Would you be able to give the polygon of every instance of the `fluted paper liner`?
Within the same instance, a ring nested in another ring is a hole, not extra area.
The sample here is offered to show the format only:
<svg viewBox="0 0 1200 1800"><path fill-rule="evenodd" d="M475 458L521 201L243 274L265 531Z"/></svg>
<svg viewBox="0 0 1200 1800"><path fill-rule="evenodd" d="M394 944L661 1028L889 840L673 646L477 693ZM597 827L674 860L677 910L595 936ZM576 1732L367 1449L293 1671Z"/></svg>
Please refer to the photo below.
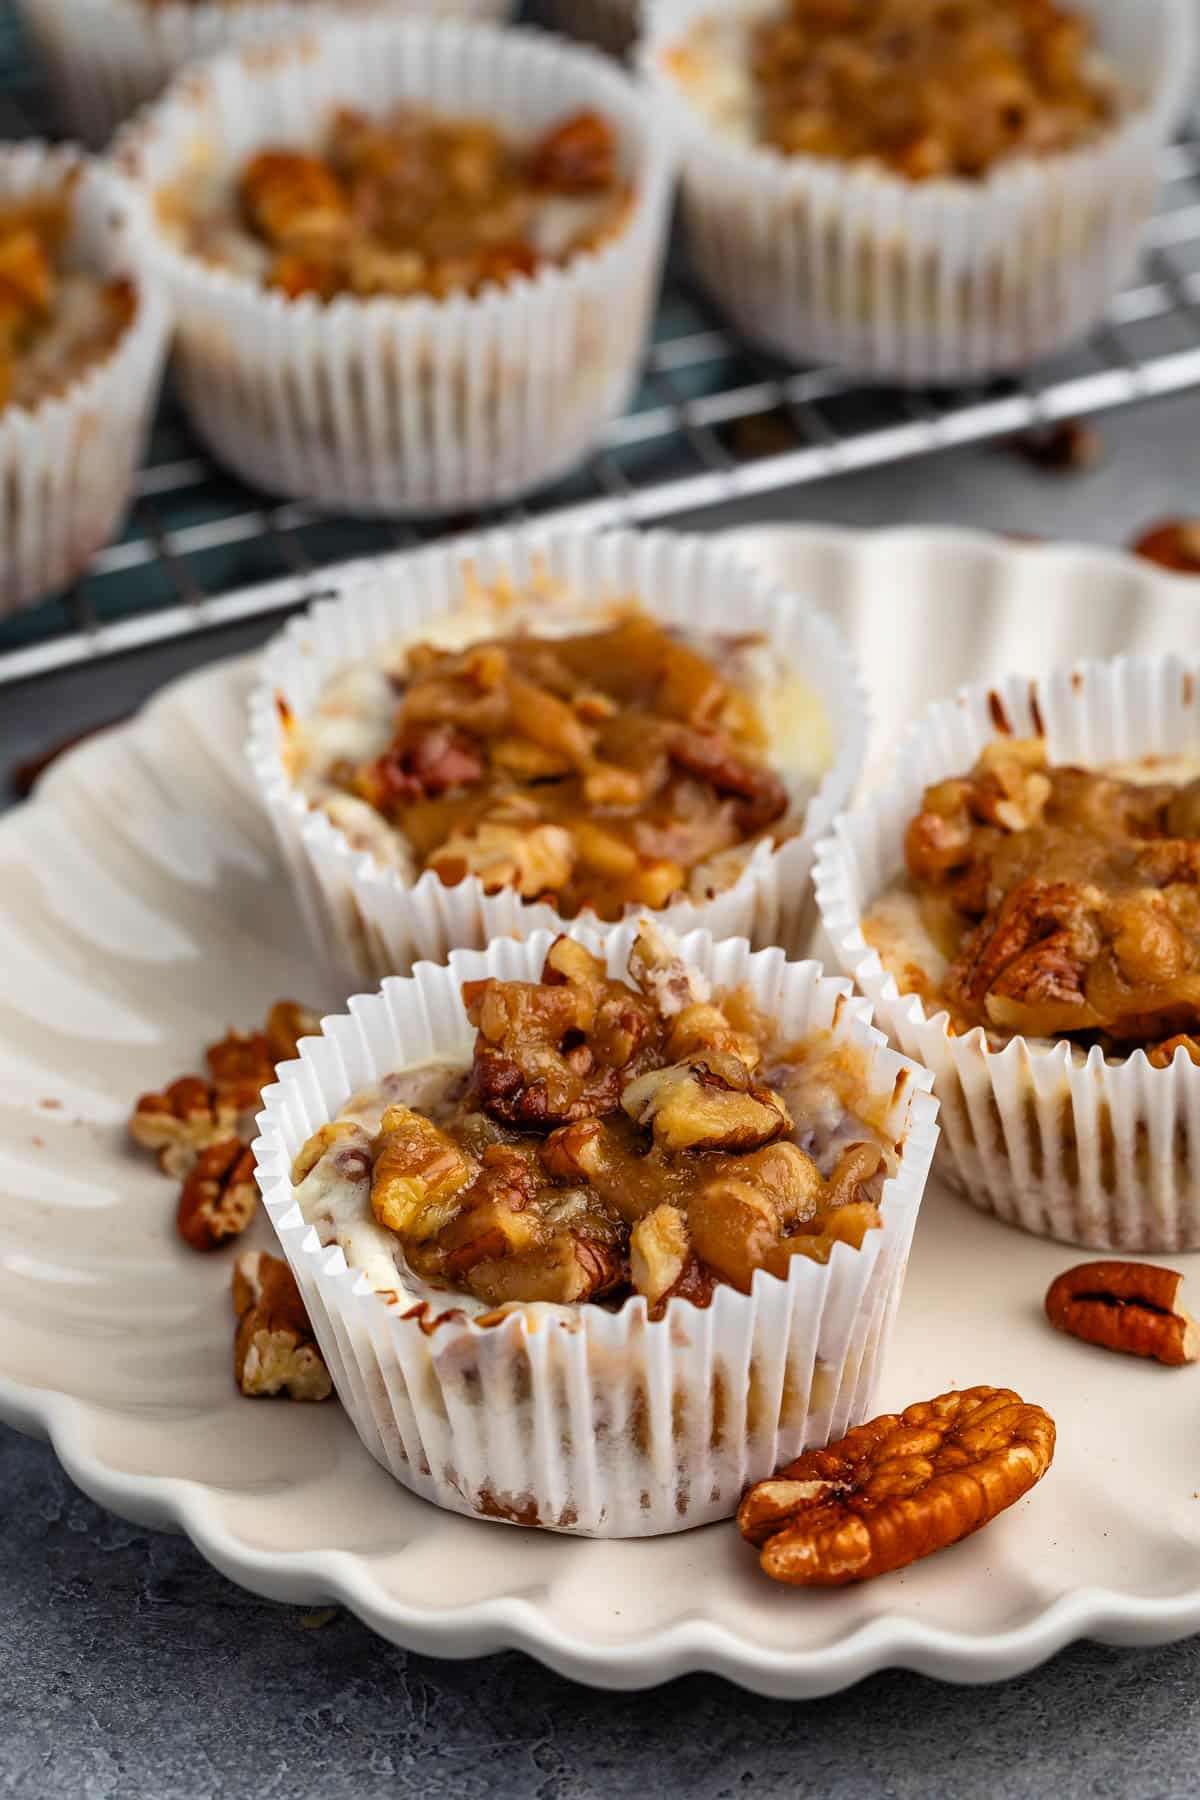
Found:
<svg viewBox="0 0 1200 1800"><path fill-rule="evenodd" d="M640 65L679 143L684 207L693 259L706 284L745 336L786 357L827 360L898 383L958 381L1015 371L1086 332L1100 318L1131 267L1158 189L1157 159L1187 96L1195 33L1193 0L1080 0L1080 10L1095 19L1101 51L1139 104L1097 143L1065 154L999 164L982 181L942 180L915 183L877 168L808 156L788 156L724 133L691 102L670 68L670 55L697 21L713 14L748 21L773 8L770 0L660 0L649 12Z"/></svg>
<svg viewBox="0 0 1200 1800"><path fill-rule="evenodd" d="M64 124L76 137L98 149L106 144L116 126L156 96L181 69L230 45L253 44L296 35L320 20L374 13L488 19L506 18L509 0L235 0L161 0L152 6L145 0L18 0L19 9L49 76Z"/></svg>
<svg viewBox="0 0 1200 1800"><path fill-rule="evenodd" d="M248 481L277 493L355 512L430 515L507 501L563 475L581 459L624 405L635 380L658 281L671 169L665 134L632 81L600 53L531 31L449 23L373 21L311 33L271 52L228 52L183 78L118 140L117 160L135 181L141 253L165 281L178 315L175 346L182 397L193 422L216 456ZM513 132L535 134L575 109L596 109L614 124L633 197L624 225L599 247L474 297L293 299L187 253L165 231L153 198L204 153L216 172L231 171L265 141L311 142L331 107L349 102L373 114L405 100L492 119Z"/></svg>
<svg viewBox="0 0 1200 1800"><path fill-rule="evenodd" d="M549 905L522 900L513 889L488 895L475 875L450 888L432 871L413 882L353 847L327 816L313 810L287 774L280 698L296 720L306 720L332 671L400 638L420 638L431 622L464 606L468 570L476 587L507 578L518 592L554 585L564 591L549 617L577 611L582 630L607 603L634 598L658 618L702 632L765 632L782 665L800 673L823 716L831 747L828 762L780 772L811 790L799 832L777 849L765 841L752 848L737 881L707 901L681 900L655 916L679 932L699 928L799 951L814 917L810 878L814 846L852 790L862 763L866 731L865 705L853 666L831 626L800 597L742 563L735 549L708 538L667 533L504 531L402 557L351 579L337 599L318 602L307 616L290 624L268 648L251 703L248 755L295 883L315 946L347 979L369 986L388 973L406 973L421 957L440 961L454 947L484 947L496 936L562 929L564 921ZM479 633L504 632L504 618L481 615Z"/></svg>
<svg viewBox="0 0 1200 1800"><path fill-rule="evenodd" d="M955 699L934 705L913 728L896 759L894 781L837 822L817 851L815 880L822 923L838 962L871 1002L876 1021L904 1052L933 1072L943 1130L940 1169L974 1205L1034 1234L1090 1248L1165 1252L1200 1248L1200 1069L1180 1051L1169 1068L1154 1068L1140 1048L1121 1060L1107 1060L1097 1047L1084 1054L1066 1043L1014 1038L999 1049L990 1048L982 1029L952 1036L945 1010L931 1016L916 996L903 996L861 931L863 913L903 869L903 836L927 785L969 769L1004 717L1016 736L1035 735L1043 722L1052 762L1099 765L1200 748L1200 666L1172 657L1140 656L1080 664L1036 686L1021 678L961 690Z"/></svg>
<svg viewBox="0 0 1200 1800"><path fill-rule="evenodd" d="M443 1055L468 1055L472 1037L460 996L461 982L484 977L537 980L552 934L537 931L524 943L502 940L484 952L455 952L448 967L421 964L408 979L390 978L378 994L351 999L349 1015L329 1019L265 1092L256 1157L265 1207L300 1286L336 1389L366 1448L407 1488L453 1511L594 1536L648 1536L685 1529L732 1514L746 1485L808 1447L839 1436L869 1414L936 1137L927 1073L899 1058L865 1022L868 1009L814 963L788 963L779 949L752 954L744 941L717 943L704 931L681 940L680 953L720 988L748 985L786 1042L825 1032L862 1053L864 1092L883 1112L883 1130L897 1146L898 1166L882 1191L882 1227L867 1234L861 1251L839 1243L826 1266L795 1256L787 1280L757 1273L749 1296L721 1286L707 1310L674 1299L662 1321L651 1321L641 1296L612 1313L596 1305L529 1304L493 1328L463 1318L427 1331L408 1312L414 1297L384 1298L304 1221L289 1180L292 1159L312 1132L336 1115L351 1093L390 1072ZM578 925L570 931L622 975L638 923L630 920L603 941ZM472 1298L449 1294L446 1303L484 1311Z"/></svg>
<svg viewBox="0 0 1200 1800"><path fill-rule="evenodd" d="M80 576L96 552L114 535L128 504L157 392L167 333L167 309L156 283L140 270L120 233L118 188L108 170L86 162L76 151L29 142L0 151L0 205L46 191L56 192L73 172L78 176L71 196L66 258L105 280L128 276L137 291L137 313L112 350L56 395L32 405L0 408L0 616L44 598Z"/></svg>

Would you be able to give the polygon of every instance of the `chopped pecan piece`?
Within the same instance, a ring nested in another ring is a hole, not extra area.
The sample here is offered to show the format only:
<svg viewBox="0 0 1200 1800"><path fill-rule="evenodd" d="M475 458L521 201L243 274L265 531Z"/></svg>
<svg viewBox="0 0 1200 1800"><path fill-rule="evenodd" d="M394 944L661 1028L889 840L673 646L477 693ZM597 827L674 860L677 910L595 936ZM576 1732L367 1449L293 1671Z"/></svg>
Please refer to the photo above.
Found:
<svg viewBox="0 0 1200 1800"><path fill-rule="evenodd" d="M392 1105L383 1113L371 1187L371 1206L378 1222L406 1239L421 1242L437 1236L459 1210L459 1193L471 1181L476 1169L456 1143L427 1118L401 1105Z"/></svg>
<svg viewBox="0 0 1200 1800"><path fill-rule="evenodd" d="M163 1092L144 1094L138 1100L129 1124L130 1135L138 1145L157 1152L160 1168L170 1176L184 1176L200 1152L212 1144L232 1137L238 1122L238 1106L199 1076L185 1076L171 1083Z"/></svg>
<svg viewBox="0 0 1200 1800"><path fill-rule="evenodd" d="M630 1233L630 1273L635 1290L647 1298L652 1315L680 1281L691 1257L691 1245L685 1217L678 1207L662 1202L635 1223Z"/></svg>
<svg viewBox="0 0 1200 1800"><path fill-rule="evenodd" d="M206 1057L211 1079L218 1093L242 1112L252 1111L258 1106L262 1088L273 1081L275 1066L265 1033L244 1034L231 1029L223 1039L207 1048Z"/></svg>
<svg viewBox="0 0 1200 1800"><path fill-rule="evenodd" d="M285 999L275 1002L267 1016L265 1034L269 1056L273 1066L295 1059L299 1053L299 1043L303 1037L320 1035L320 1015L294 1001Z"/></svg>
<svg viewBox="0 0 1200 1800"><path fill-rule="evenodd" d="M639 1124L650 1126L656 1143L668 1152L709 1148L743 1152L768 1143L791 1129L792 1121L782 1098L769 1088L755 1083L750 1069L733 1054L714 1050L699 1057L650 1071L627 1084L621 1097L622 1108Z"/></svg>
<svg viewBox="0 0 1200 1800"><path fill-rule="evenodd" d="M494 1307L514 1302L568 1304L600 1298L623 1280L624 1270L619 1251L611 1244L568 1233L560 1233L543 1246L503 1261L478 1263L470 1272L471 1291Z"/></svg>
<svg viewBox="0 0 1200 1800"><path fill-rule="evenodd" d="M1154 1360L1174 1367L1200 1359L1200 1329L1194 1319L1176 1303L1183 1276L1178 1272L1151 1265L1125 1261L1095 1261L1075 1266L1058 1276L1047 1291L1045 1305L1047 1318L1053 1326L1086 1342Z"/></svg>
<svg viewBox="0 0 1200 1800"><path fill-rule="evenodd" d="M774 1579L795 1585L834 1586L867 1579L902 1568L977 1531L1031 1489L1049 1469L1055 1446L1055 1424L1040 1407L1023 1402L1012 1390L977 1387L909 1406L901 1415L884 1415L856 1429L828 1449L808 1451L773 1477L752 1486L739 1507L738 1524L745 1539L760 1549L762 1568Z"/></svg>
<svg viewBox="0 0 1200 1800"><path fill-rule="evenodd" d="M369 1178L373 1170L368 1137L360 1126L348 1119L322 1125L305 1143L292 1163L291 1178L293 1186L299 1186L332 1149L340 1146L339 1155L345 1158L339 1164L339 1172L354 1180Z"/></svg>
<svg viewBox="0 0 1200 1800"><path fill-rule="evenodd" d="M1163 521L1141 533L1131 546L1133 553L1172 572L1190 575L1200 574L1200 519L1178 518Z"/></svg>
<svg viewBox="0 0 1200 1800"><path fill-rule="evenodd" d="M534 147L530 160L530 176L536 185L567 194L584 194L611 187L617 178L617 144L612 126L604 117L594 112L583 111L567 119L549 131Z"/></svg>
<svg viewBox="0 0 1200 1800"><path fill-rule="evenodd" d="M332 1384L292 1273L285 1261L263 1252L245 1252L236 1259L233 1277L233 1305L237 1320L234 1361L235 1379L241 1393L249 1397L284 1396L297 1401L323 1401L331 1396Z"/></svg>
<svg viewBox="0 0 1200 1800"><path fill-rule="evenodd" d="M619 1103L621 1078L636 1071L637 1059L656 1037L656 1019L652 1008L624 984L608 979L601 964L573 940L561 938L550 948L540 984L491 980L465 984L463 995L470 1020L478 1029L471 1081L483 1107L492 1117L539 1130L613 1111Z"/></svg>
<svg viewBox="0 0 1200 1800"><path fill-rule="evenodd" d="M668 747L671 760L681 768L710 782L717 791L735 796L739 803L734 811L739 829L746 836L765 830L788 810L788 791L782 779L766 765L754 762L734 749L723 733L681 728L671 736Z"/></svg>
<svg viewBox="0 0 1200 1800"><path fill-rule="evenodd" d="M478 877L486 893L494 893L511 886L525 898L534 899L555 894L569 883L576 858L572 834L562 826L551 824L520 825L486 820L473 830L453 833L429 856L428 865L450 887L472 874Z"/></svg>
<svg viewBox="0 0 1200 1800"><path fill-rule="evenodd" d="M257 1206L253 1153L235 1138L211 1145L201 1152L183 1184L177 1207L177 1225L181 1237L194 1250L206 1252L217 1250L232 1238L241 1234L253 1219Z"/></svg>
<svg viewBox="0 0 1200 1800"><path fill-rule="evenodd" d="M317 244L330 239L341 239L347 234L351 220L350 202L337 177L319 157L299 151L267 148L257 153L247 164L241 176L241 198L250 222L268 241L278 245L304 243Z"/></svg>
<svg viewBox="0 0 1200 1800"><path fill-rule="evenodd" d="M1148 1059L1153 1067L1168 1068L1181 1048L1190 1061L1200 1065L1200 1039L1190 1034L1178 1034L1152 1047L1147 1053Z"/></svg>

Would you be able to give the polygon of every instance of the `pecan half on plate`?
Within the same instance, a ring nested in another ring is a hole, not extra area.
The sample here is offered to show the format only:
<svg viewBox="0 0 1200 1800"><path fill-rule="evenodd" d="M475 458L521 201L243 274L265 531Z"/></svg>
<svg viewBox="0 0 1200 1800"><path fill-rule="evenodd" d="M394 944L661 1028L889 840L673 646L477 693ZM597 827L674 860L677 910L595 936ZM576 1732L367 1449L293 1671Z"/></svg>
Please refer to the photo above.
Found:
<svg viewBox="0 0 1200 1800"><path fill-rule="evenodd" d="M773 1477L756 1484L745 1494L737 1515L742 1536L760 1549L761 1566L771 1578L797 1586L838 1586L897 1570L971 1534L1019 1499L1042 1478L1053 1460L1055 1424L1040 1407L1024 1402L1013 1390L980 1386L911 1405L901 1415L885 1415L859 1427L826 1449L808 1451Z"/></svg>
<svg viewBox="0 0 1200 1800"><path fill-rule="evenodd" d="M1196 1361L1200 1354L1200 1327L1176 1301L1184 1277L1179 1272L1143 1263L1101 1260L1080 1264L1060 1274L1046 1291L1045 1308L1047 1317L1053 1326L1086 1342L1174 1366Z"/></svg>

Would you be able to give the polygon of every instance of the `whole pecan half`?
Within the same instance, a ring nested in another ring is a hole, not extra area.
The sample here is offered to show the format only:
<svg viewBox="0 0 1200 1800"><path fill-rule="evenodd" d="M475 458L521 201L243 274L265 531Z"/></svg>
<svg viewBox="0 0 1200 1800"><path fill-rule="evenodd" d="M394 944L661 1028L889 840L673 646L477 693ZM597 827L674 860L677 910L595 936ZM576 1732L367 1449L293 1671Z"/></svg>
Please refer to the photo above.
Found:
<svg viewBox="0 0 1200 1800"><path fill-rule="evenodd" d="M254 1215L257 1204L253 1153L235 1137L211 1145L201 1152L180 1193L177 1211L177 1225L180 1235L191 1248L204 1252L215 1250L246 1229Z"/></svg>
<svg viewBox="0 0 1200 1800"><path fill-rule="evenodd" d="M1200 1358L1200 1330L1189 1314L1176 1304L1183 1277L1179 1272L1131 1261L1095 1261L1075 1266L1059 1275L1048 1289L1045 1301L1046 1316L1052 1325L1088 1343L1178 1366Z"/></svg>
<svg viewBox="0 0 1200 1800"><path fill-rule="evenodd" d="M901 1415L885 1415L857 1428L826 1449L808 1451L776 1475L751 1487L739 1507L738 1524L745 1539L760 1548L762 1568L774 1579L794 1585L838 1586L898 1570L975 1532L1039 1482L1051 1463L1055 1442L1055 1424L1040 1407L1026 1403L1012 1390L980 1386L911 1405Z"/></svg>

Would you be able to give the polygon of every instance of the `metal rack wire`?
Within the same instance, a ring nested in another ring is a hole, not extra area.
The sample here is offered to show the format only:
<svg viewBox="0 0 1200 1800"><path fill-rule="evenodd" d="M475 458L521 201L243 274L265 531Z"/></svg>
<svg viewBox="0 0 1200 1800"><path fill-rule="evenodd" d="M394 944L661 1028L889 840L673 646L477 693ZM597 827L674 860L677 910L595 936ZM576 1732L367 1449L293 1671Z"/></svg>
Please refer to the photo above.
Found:
<svg viewBox="0 0 1200 1800"><path fill-rule="evenodd" d="M832 368L793 368L751 351L737 340L690 282L683 259L672 256L641 384L632 404L576 474L526 503L517 516L553 515L573 522L652 521L858 469L980 441L1060 419L1118 407L1200 384L1200 124L1199 120L1164 156L1162 197L1137 273L1092 338L1069 353L1043 362L1022 379L966 391L910 392L874 388ZM197 445L169 391L159 414L124 535L97 556L87 576L68 593L0 624L0 684L307 602L323 587L321 571L338 562L397 549L484 521L464 518L428 528L325 517L308 506L274 502L223 473ZM44 130L51 110L10 15L0 2L0 136L16 137Z"/></svg>

